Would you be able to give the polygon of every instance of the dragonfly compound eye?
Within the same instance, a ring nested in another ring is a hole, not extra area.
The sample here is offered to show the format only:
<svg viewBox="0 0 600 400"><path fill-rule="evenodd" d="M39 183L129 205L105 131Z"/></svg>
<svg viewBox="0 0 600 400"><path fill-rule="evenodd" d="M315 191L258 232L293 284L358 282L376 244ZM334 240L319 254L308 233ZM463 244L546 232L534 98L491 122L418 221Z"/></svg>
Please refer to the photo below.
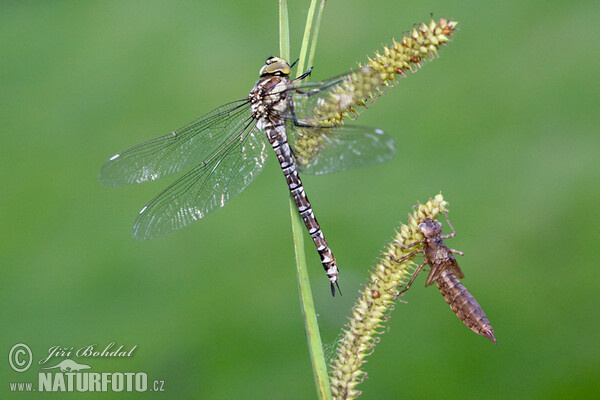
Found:
<svg viewBox="0 0 600 400"><path fill-rule="evenodd" d="M281 58L275 57L269 57L265 62L266 65L262 67L259 73L261 77L268 75L288 76L291 72L291 69L287 61Z"/></svg>

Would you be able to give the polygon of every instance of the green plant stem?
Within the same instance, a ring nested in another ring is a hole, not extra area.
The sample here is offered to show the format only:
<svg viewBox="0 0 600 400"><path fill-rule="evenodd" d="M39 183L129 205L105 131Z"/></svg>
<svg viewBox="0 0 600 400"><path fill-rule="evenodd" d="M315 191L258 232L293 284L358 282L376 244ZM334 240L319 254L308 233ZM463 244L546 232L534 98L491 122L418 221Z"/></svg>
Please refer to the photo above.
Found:
<svg viewBox="0 0 600 400"><path fill-rule="evenodd" d="M317 390L320 399L332 399L328 373L315 309L313 299L307 268L306 260L304 250L304 246L302 222L298 213L294 201L290 195L290 207L297 271L300 296L310 354L311 362Z"/></svg>
<svg viewBox="0 0 600 400"><path fill-rule="evenodd" d="M315 33L313 29L314 16L316 7L317 0L312 0L308 12L306 24L302 42L297 71L298 71L298 74L302 74L305 70L308 52L308 47L311 40L315 41L317 37L311 36ZM313 47L315 47L317 43L313 43ZM318 27L316 28L317 32L318 32Z"/></svg>
<svg viewBox="0 0 600 400"><path fill-rule="evenodd" d="M284 58L285 60L289 61L290 52L289 31L289 21L287 4L287 0L279 0L279 27L280 49L280 57Z"/></svg>
<svg viewBox="0 0 600 400"><path fill-rule="evenodd" d="M290 193L289 202L290 206L291 222L297 270L298 281L302 311L304 319L311 361L317 392L320 400L331 400L332 396L327 368L312 294L304 250L303 224L292 196ZM289 47L289 26L286 0L279 0L280 9L280 56L289 61L290 52ZM302 73L310 36L310 28L313 24L312 20L317 0L313 0L309 12L300 58L300 63L297 71Z"/></svg>
<svg viewBox="0 0 600 400"><path fill-rule="evenodd" d="M318 10L316 20L314 27L311 46L308 61L308 65L311 66L313 65L316 48L317 40L319 32L320 25L326 1L327 0L322 0Z"/></svg>

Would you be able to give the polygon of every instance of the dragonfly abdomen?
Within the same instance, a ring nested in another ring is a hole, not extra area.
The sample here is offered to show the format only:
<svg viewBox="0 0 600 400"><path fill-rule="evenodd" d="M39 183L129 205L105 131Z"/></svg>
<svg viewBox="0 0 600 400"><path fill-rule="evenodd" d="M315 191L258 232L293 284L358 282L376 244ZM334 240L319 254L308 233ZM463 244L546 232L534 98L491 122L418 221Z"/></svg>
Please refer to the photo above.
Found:
<svg viewBox="0 0 600 400"><path fill-rule="evenodd" d="M461 283L456 276L445 269L437 280L437 286L452 310L464 324L477 334L484 336L496 343L496 341L492 327L484 312L479 304L466 288Z"/></svg>
<svg viewBox="0 0 600 400"><path fill-rule="evenodd" d="M298 174L296 165L292 155L291 149L287 141L287 137L285 131L285 124L278 124L270 121L266 121L263 127L269 141L273 148L282 169L290 191L302 219L315 245L320 256L323 267L331 283L332 293L335 296L334 286L337 282L339 273L337 267L335 259L326 241L314 214L310 203L304 190L302 182Z"/></svg>

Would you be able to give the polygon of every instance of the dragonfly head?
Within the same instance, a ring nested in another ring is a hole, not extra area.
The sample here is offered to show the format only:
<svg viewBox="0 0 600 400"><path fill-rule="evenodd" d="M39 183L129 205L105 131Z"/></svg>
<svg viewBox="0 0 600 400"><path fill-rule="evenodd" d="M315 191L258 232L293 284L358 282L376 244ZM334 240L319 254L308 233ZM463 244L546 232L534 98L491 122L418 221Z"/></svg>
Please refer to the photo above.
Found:
<svg viewBox="0 0 600 400"><path fill-rule="evenodd" d="M281 58L272 56L266 59L265 64L260 71L260 78L268 75L285 76L289 76L291 72L291 68L287 61Z"/></svg>
<svg viewBox="0 0 600 400"><path fill-rule="evenodd" d="M426 218L417 226L421 232L426 238L431 238L440 235L442 231L442 225L440 222L427 218Z"/></svg>

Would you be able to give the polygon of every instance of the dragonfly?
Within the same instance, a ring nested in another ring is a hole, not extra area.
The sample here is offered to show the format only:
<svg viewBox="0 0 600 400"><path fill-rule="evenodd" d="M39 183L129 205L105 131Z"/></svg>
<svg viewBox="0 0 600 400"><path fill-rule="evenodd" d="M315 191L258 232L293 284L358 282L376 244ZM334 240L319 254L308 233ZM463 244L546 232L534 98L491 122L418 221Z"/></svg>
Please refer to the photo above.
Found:
<svg viewBox="0 0 600 400"><path fill-rule="evenodd" d="M424 254L424 260L416 270L408 284L397 296L408 290L424 266L428 263L431 269L426 280L425 287L430 286L433 282L437 283L438 288L453 311L464 324L474 332L487 338L497 344L492 327L483 310L472 294L461 283L458 278L464 278L464 274L460 268L454 254L464 255L464 253L446 246L443 239L455 237L455 231L446 214L446 219L452 230L452 234L442 235L442 223L426 217L417 227L425 238L407 245L397 244L406 249L414 247L420 243L424 244L423 248L417 250L399 259L393 259L397 262L401 262L419 253Z"/></svg>
<svg viewBox="0 0 600 400"><path fill-rule="evenodd" d="M259 79L247 97L223 105L183 127L170 133L134 146L112 156L101 167L99 179L104 185L112 187L148 182L178 173L186 172L157 195L140 210L133 224L133 236L140 240L151 239L179 229L202 218L224 205L248 186L264 168L271 147L276 156L298 211L315 245L330 284L332 296L336 296L334 284L339 289L337 263L320 227L304 189L299 173L319 175L380 163L389 159L395 154L395 141L380 129L331 123L332 114L348 112L356 101L367 101L370 94L351 90L353 81L367 79L376 84L380 75L368 68L350 72L321 82L302 81L311 74L311 69L295 79L289 78L293 66L280 57L268 57L259 72Z"/></svg>

